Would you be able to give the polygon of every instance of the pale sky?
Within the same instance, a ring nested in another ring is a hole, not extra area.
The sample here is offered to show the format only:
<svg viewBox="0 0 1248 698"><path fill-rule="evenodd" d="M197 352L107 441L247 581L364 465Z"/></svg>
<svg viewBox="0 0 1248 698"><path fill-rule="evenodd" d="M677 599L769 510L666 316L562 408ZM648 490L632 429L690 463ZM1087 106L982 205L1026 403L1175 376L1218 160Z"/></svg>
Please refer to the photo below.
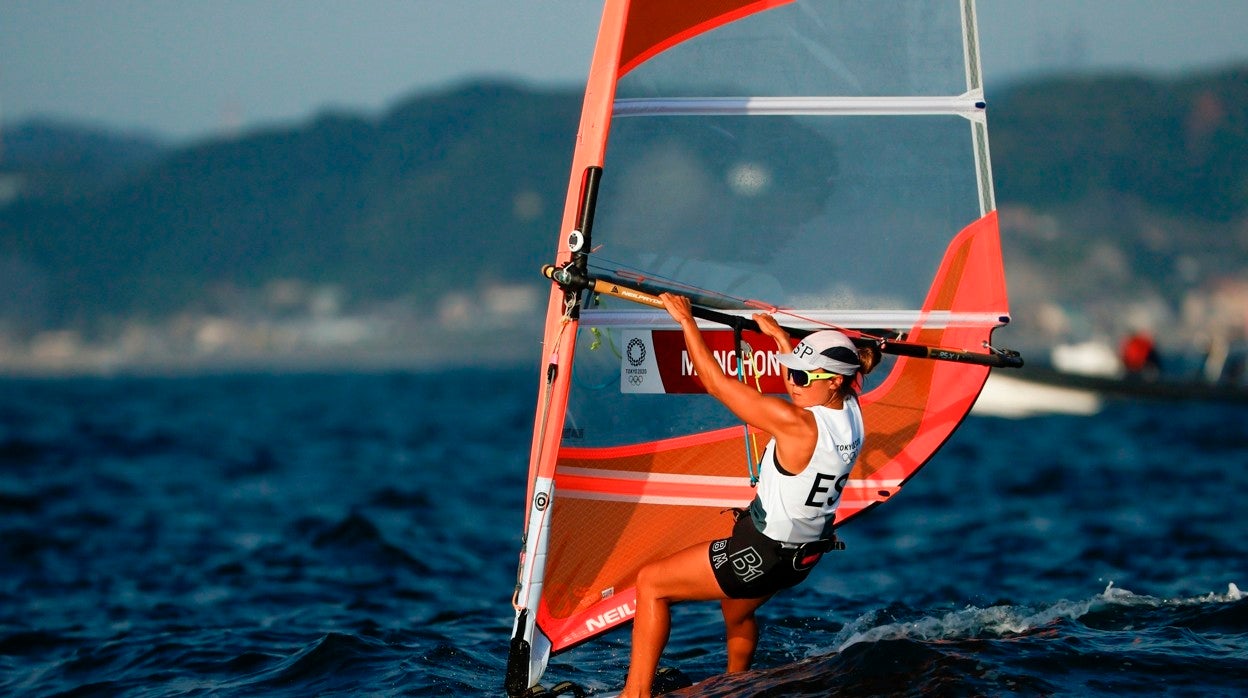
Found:
<svg viewBox="0 0 1248 698"><path fill-rule="evenodd" d="M537 85L580 86L586 75L602 3L591 0L0 0L0 123L11 124L37 115L176 138L206 137L232 126L246 128L302 121L330 107L371 115L417 92L481 76L516 78ZM1034 72L1129 70L1160 75L1248 61L1248 0L978 0L982 56L987 89Z"/></svg>

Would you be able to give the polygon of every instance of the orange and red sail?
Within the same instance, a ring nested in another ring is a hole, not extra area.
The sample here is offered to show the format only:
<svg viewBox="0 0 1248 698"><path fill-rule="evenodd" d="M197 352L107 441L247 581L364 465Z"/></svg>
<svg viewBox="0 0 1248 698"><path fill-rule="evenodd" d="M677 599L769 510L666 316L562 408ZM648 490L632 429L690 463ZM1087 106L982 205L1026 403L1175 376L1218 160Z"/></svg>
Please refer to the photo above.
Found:
<svg viewBox="0 0 1248 698"><path fill-rule="evenodd" d="M967 352L985 352L993 329L1008 321L1008 304L992 194L973 5L961 0L900 0L888 3L768 0L607 0L592 60L554 263L561 266L580 256L605 274L645 275L681 287L723 292L725 312L748 316L760 302L773 307L782 324L808 329L831 325ZM529 472L528 515L518 577L508 690L515 694L539 681L549 656L625 623L632 617L635 574L642 565L688 546L725 535L732 521L721 512L751 500L750 469L768 435L749 433L690 378L665 313L552 286ZM988 374L985 366L902 356L889 359L862 390L866 442L837 515L841 524L895 495L953 433L971 408ZM739 339L753 354L737 351L736 337L724 330L722 366L765 389L767 341L747 332ZM587 197L587 185L601 169L601 186Z"/></svg>

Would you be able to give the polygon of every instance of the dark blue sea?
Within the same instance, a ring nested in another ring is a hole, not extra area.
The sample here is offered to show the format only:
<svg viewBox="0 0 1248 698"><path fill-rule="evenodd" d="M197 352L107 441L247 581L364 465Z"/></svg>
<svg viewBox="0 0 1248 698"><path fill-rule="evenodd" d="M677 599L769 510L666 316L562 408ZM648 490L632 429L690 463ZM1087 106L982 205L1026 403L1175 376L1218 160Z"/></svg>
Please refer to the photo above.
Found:
<svg viewBox="0 0 1248 698"><path fill-rule="evenodd" d="M480 372L0 380L0 694L26 696L124 696L501 695L510 628L537 370ZM849 548L824 560L808 582L764 606L761 649L753 673L713 679L725 663L716 604L679 606L665 660L703 684L683 694L729 696L1127 695L1236 696L1248 693L1248 530L1248 410L1209 405L1111 402L1095 417L972 418L896 499L841 530ZM570 679L596 692L619 688L627 661L628 637L619 632L553 659L548 684Z"/></svg>

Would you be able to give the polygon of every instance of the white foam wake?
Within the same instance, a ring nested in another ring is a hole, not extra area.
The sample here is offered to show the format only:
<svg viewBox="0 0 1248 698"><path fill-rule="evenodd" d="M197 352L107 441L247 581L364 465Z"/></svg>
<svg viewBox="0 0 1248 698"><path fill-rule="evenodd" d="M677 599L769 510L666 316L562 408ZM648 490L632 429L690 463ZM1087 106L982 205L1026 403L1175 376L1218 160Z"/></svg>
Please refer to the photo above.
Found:
<svg viewBox="0 0 1248 698"><path fill-rule="evenodd" d="M1114 587L1112 580L1101 594L1079 601L1060 600L1042 609L1005 605L982 608L970 606L938 616L927 617L912 621L880 624L877 612L868 613L846 625L837 636L838 653L857 643L875 643L888 640L911 639L926 641L953 640L974 637L1005 638L1024 635L1043 629L1063 619L1075 620L1093 610L1111 605L1146 607L1179 606L1240 601L1244 596L1235 583L1229 583L1227 593L1212 593L1188 598L1166 599L1136 594L1128 590Z"/></svg>

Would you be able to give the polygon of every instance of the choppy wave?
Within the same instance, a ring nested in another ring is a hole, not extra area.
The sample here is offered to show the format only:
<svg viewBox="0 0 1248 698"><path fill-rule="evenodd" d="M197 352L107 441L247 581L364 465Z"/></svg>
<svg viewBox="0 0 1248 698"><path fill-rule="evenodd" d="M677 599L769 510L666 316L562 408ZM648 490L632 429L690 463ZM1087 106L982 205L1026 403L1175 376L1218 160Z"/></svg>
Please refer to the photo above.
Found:
<svg viewBox="0 0 1248 698"><path fill-rule="evenodd" d="M1061 601L1039 608L1003 604L986 607L971 606L937 615L925 615L922 610L897 608L872 611L847 624L836 636L837 650L778 667L713 678L672 695L707 696L813 696L842 695L908 696L954 695L1165 694L1234 695L1241 691L1248 649L1243 640L1248 624L1248 602L1233 582L1225 592L1175 599L1160 599L1108 586L1102 594L1078 601Z"/></svg>
<svg viewBox="0 0 1248 698"><path fill-rule="evenodd" d="M217 378L0 381L0 694L102 696L500 695L511 619L532 402L529 373L466 372L446 375L226 376ZM824 560L808 582L772 600L760 613L765 628L754 672L724 677L721 621L714 604L689 604L676 609L667 662L701 683L679 695L742 696L911 695L1240 695L1248 656L1248 603L1241 591L1248 552L1239 505L1248 487L1248 437L1210 424L1242 423L1247 415L1205 406L1111 404L1096 418L972 419L896 499L844 531L849 550ZM619 688L628 659L626 630L553 658L548 682L570 680L596 692Z"/></svg>

